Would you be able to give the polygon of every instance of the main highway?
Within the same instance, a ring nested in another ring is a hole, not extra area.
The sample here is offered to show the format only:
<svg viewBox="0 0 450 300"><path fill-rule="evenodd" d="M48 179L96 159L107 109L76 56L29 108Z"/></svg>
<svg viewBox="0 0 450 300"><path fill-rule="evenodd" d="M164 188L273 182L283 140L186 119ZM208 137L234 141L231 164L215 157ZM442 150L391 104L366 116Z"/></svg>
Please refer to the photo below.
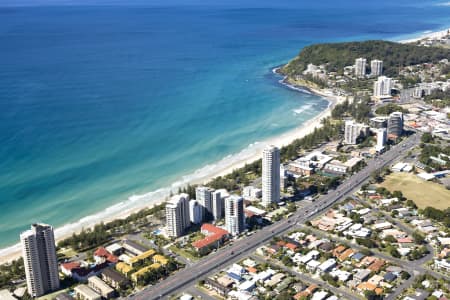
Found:
<svg viewBox="0 0 450 300"><path fill-rule="evenodd" d="M368 161L366 167L343 182L337 189L322 196L314 202L298 211L288 219L283 219L254 233L254 234L234 241L231 245L223 247L216 252L209 255L192 265L181 270L152 286L149 286L133 295L129 299L143 300L154 299L161 299L180 292L187 290L190 285L203 278L218 271L226 265L243 257L247 256L257 248L271 240L275 236L283 234L291 228L296 223L303 223L312 218L326 209L349 196L361 186L371 175L375 171L393 163L397 159L401 157L406 151L419 144L421 134L414 134L401 142L382 155Z"/></svg>

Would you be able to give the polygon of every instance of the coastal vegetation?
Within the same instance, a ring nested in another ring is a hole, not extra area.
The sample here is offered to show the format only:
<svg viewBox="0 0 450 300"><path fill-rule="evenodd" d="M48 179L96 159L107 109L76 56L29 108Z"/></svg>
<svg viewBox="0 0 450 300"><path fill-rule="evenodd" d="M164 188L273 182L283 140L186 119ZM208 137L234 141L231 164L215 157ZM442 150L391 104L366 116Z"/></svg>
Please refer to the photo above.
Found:
<svg viewBox="0 0 450 300"><path fill-rule="evenodd" d="M382 106L378 107L375 111L376 114L379 115L388 115L394 112L397 112L408 113L409 111L398 105L393 103L389 103L389 104Z"/></svg>
<svg viewBox="0 0 450 300"><path fill-rule="evenodd" d="M106 223L101 223L96 225L91 229L84 229L79 233L75 233L70 237L60 241L58 244L58 248L69 247L77 251L85 251L99 246L113 238L127 233L131 233L139 228L148 224L147 216L157 215L164 211L165 207L165 203L150 208L144 209L136 213L134 213L123 219L119 219Z"/></svg>
<svg viewBox="0 0 450 300"><path fill-rule="evenodd" d="M404 44L386 41L372 40L374 41L334 43L316 44L303 48L299 55L282 68L281 71L284 75L292 76L300 74L306 69L308 64L320 65L325 64L328 72L342 72L344 67L353 65L356 59L360 57L364 57L369 61L373 59L378 59L383 60L384 72L386 76L394 77L398 75L399 68L411 65L426 63L436 63L443 59L450 57L450 49L439 48L435 47L421 47L411 44Z"/></svg>
<svg viewBox="0 0 450 300"><path fill-rule="evenodd" d="M351 117L360 122L368 122L371 115L370 97L364 97L360 99L350 102L347 100L335 106L332 112L332 117L336 119L341 119L345 117Z"/></svg>
<svg viewBox="0 0 450 300"><path fill-rule="evenodd" d="M22 258L21 258L6 264L0 265L0 289L14 286L13 281L17 280L19 281L24 279L25 275L23 260Z"/></svg>

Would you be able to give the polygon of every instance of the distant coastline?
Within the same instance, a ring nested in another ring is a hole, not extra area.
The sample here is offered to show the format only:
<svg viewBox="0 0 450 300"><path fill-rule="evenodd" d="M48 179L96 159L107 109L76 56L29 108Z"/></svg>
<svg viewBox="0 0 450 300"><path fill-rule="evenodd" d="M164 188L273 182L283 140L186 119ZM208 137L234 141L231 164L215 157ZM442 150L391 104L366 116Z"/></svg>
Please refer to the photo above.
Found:
<svg viewBox="0 0 450 300"><path fill-rule="evenodd" d="M397 40L397 42L402 43L414 43L424 39L431 38L438 38L443 36L447 34L450 29L450 28L447 28L442 30L424 33L421 33L419 36L407 39Z"/></svg>
<svg viewBox="0 0 450 300"><path fill-rule="evenodd" d="M100 221L107 222L116 219L123 218L146 207L150 207L164 202L171 190L175 190L179 187L189 183L194 184L200 184L205 183L215 177L224 175L230 173L235 169L239 168L260 158L260 154L263 148L268 144L273 144L280 147L287 145L299 138L313 131L315 127L320 127L322 119L331 115L331 110L338 102L343 101L343 97L338 97L334 95L329 91L316 89L309 86L299 86L291 84L284 78L278 82L285 87L303 93L311 93L321 97L329 102L328 107L313 118L305 122L296 128L278 136L259 142L255 142L250 145L236 154L236 159L230 163L228 156L213 164L202 167L193 173L189 178L185 177L165 188L162 188L143 195L135 195L96 214L84 217L77 222L64 225L56 229L55 234L57 240L61 240L69 236L74 232L78 232L85 228L91 227ZM21 252L20 244L16 244L8 247L0 249L0 264L15 259L21 256ZM412 43L430 37L441 35L449 29L420 35L419 37L412 39L397 41L401 43ZM211 168L215 170L212 173L208 172ZM275 73L277 68L271 70Z"/></svg>

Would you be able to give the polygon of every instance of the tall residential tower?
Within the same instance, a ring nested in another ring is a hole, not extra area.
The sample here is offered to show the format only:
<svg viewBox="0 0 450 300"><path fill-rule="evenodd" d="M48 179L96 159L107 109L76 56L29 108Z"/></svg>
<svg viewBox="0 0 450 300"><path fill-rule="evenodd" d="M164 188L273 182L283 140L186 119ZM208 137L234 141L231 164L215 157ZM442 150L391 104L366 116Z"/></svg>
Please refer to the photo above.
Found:
<svg viewBox="0 0 450 300"><path fill-rule="evenodd" d="M24 263L28 292L33 297L38 297L55 290L59 289L60 284L59 280L57 259L53 227L46 224L33 224L30 230L23 232L20 236L23 254Z"/></svg>
<svg viewBox="0 0 450 300"><path fill-rule="evenodd" d="M243 198L239 196L235 195L231 195L230 197L226 198L225 203L225 221L226 229L231 235L235 236L240 234L245 228L245 220L244 207Z"/></svg>
<svg viewBox="0 0 450 300"><path fill-rule="evenodd" d="M189 210L189 195L184 193L177 195L173 196L166 204L166 225L167 235L171 237L180 237L190 225Z"/></svg>
<svg viewBox="0 0 450 300"><path fill-rule="evenodd" d="M366 73L366 64L367 60L364 58L359 58L355 60L355 76L358 77L364 77Z"/></svg>
<svg viewBox="0 0 450 300"><path fill-rule="evenodd" d="M278 203L280 199L280 151L277 147L273 146L269 146L263 150L262 161L262 203L265 207L273 203Z"/></svg>
<svg viewBox="0 0 450 300"><path fill-rule="evenodd" d="M382 75L383 67L383 61L379 60L371 60L371 76L380 76Z"/></svg>

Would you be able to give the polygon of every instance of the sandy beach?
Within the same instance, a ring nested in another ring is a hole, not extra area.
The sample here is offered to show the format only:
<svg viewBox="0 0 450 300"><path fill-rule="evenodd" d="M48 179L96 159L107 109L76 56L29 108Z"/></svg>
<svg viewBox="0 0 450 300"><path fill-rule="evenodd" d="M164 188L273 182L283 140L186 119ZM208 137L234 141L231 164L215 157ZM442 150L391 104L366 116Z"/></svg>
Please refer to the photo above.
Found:
<svg viewBox="0 0 450 300"><path fill-rule="evenodd" d="M400 43L413 43L421 40L428 39L438 39L443 37L447 35L450 30L450 28L448 28L443 30L434 32L424 33L414 38L403 40L397 41Z"/></svg>

